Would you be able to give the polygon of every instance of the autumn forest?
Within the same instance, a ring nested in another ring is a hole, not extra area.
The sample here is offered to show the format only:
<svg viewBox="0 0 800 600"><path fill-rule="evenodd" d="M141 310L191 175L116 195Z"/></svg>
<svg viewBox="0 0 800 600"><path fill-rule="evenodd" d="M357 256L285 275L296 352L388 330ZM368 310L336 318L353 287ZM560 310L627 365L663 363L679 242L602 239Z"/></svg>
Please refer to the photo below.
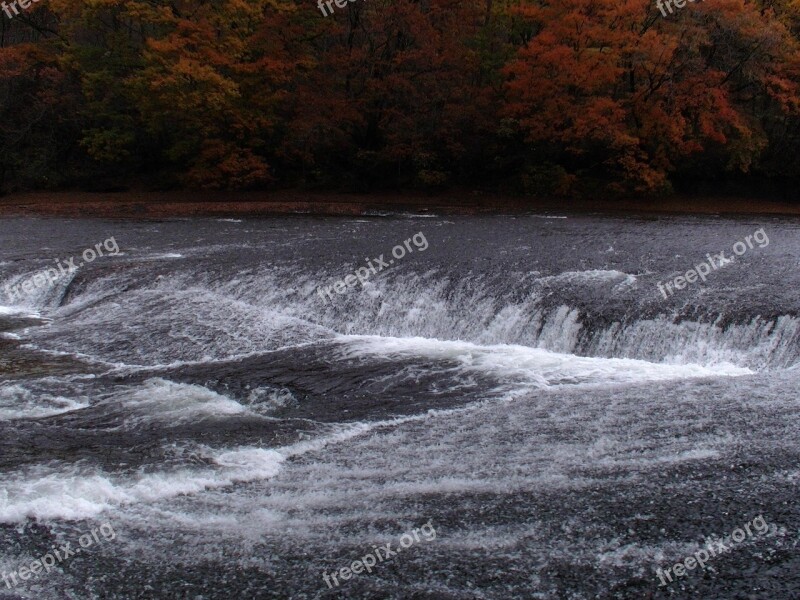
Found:
<svg viewBox="0 0 800 600"><path fill-rule="evenodd" d="M659 194L724 186L785 191L797 183L800 143L800 3L796 0L708 0L692 3L664 17L654 0L417 0L355 0L325 16L314 0L42 0L11 18L0 12L0 187L1 191L67 189L265 189L279 187L345 191L389 189L430 190L471 187L528 195Z"/></svg>

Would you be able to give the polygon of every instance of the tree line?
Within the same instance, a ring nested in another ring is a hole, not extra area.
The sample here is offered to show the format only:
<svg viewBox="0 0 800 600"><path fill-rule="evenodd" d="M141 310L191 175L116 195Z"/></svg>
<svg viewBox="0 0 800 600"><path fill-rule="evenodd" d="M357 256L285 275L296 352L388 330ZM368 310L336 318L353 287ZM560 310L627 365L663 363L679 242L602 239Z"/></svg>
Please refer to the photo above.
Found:
<svg viewBox="0 0 800 600"><path fill-rule="evenodd" d="M533 195L658 194L725 185L790 190L798 175L800 76L800 4L795 0L709 0L693 3L665 18L652 0L358 0L324 18L314 0L42 0L10 20L0 12L0 189L244 189L286 187L355 191L473 187Z"/></svg>

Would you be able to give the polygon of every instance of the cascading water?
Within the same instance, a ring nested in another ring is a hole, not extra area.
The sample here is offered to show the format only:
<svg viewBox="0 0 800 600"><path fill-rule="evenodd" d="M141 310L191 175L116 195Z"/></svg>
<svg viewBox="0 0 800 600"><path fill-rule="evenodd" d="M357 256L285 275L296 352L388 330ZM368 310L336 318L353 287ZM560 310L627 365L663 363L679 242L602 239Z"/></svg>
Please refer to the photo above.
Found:
<svg viewBox="0 0 800 600"><path fill-rule="evenodd" d="M741 576L741 562L770 551L779 573L791 573L799 511L785 502L797 492L798 375L800 327L798 223L785 220L748 221L704 218L500 217L454 219L397 216L371 219L198 220L144 223L16 219L0 222L0 577L99 523L111 523L118 535L44 576L0 588L0 597L204 598L373 597L478 598L631 597L665 593L651 575L658 566L685 555L700 536L723 532L763 512L775 526L767 538L714 565L730 592L768 583L762 575ZM438 538L333 591L321 576L431 518ZM657 287L762 226L771 242L665 299ZM57 283L7 298L6 289L112 235L121 251L83 266ZM325 299L320 292L381 255L388 266L353 288ZM714 597L720 579L696 577L671 590L673 597ZM393 247L421 232L429 245L388 264Z"/></svg>

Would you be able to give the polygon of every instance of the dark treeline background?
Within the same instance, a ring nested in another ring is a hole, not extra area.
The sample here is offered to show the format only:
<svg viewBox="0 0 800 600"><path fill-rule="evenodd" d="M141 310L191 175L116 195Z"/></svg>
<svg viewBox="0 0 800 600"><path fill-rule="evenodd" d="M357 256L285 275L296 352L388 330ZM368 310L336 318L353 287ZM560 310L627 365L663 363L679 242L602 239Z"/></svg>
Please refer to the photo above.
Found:
<svg viewBox="0 0 800 600"><path fill-rule="evenodd" d="M664 19L653 0L418 0L357 0L326 18L311 0L42 0L12 20L0 12L0 189L133 189L297 187L352 191L472 187L532 195L649 194L729 187L779 191L796 186L799 160L800 4L797 0L707 0L690 4Z"/></svg>

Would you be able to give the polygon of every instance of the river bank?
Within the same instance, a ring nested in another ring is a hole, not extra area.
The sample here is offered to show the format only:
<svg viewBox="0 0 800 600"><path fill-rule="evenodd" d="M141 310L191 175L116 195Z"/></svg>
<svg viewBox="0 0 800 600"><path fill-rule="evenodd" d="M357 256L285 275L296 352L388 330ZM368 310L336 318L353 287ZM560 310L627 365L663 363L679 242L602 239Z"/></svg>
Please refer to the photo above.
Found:
<svg viewBox="0 0 800 600"><path fill-rule="evenodd" d="M273 192L135 192L113 193L62 192L52 193L21 193L0 197L0 216L29 215L71 217L142 218L249 216L292 214L363 216L397 213L425 213L451 215L490 214L510 214L547 211L578 213L659 213L800 215L800 204L756 198L708 197L676 197L660 199L592 200L535 199L469 192L452 192L440 195L420 194L348 194L316 193L292 190Z"/></svg>

